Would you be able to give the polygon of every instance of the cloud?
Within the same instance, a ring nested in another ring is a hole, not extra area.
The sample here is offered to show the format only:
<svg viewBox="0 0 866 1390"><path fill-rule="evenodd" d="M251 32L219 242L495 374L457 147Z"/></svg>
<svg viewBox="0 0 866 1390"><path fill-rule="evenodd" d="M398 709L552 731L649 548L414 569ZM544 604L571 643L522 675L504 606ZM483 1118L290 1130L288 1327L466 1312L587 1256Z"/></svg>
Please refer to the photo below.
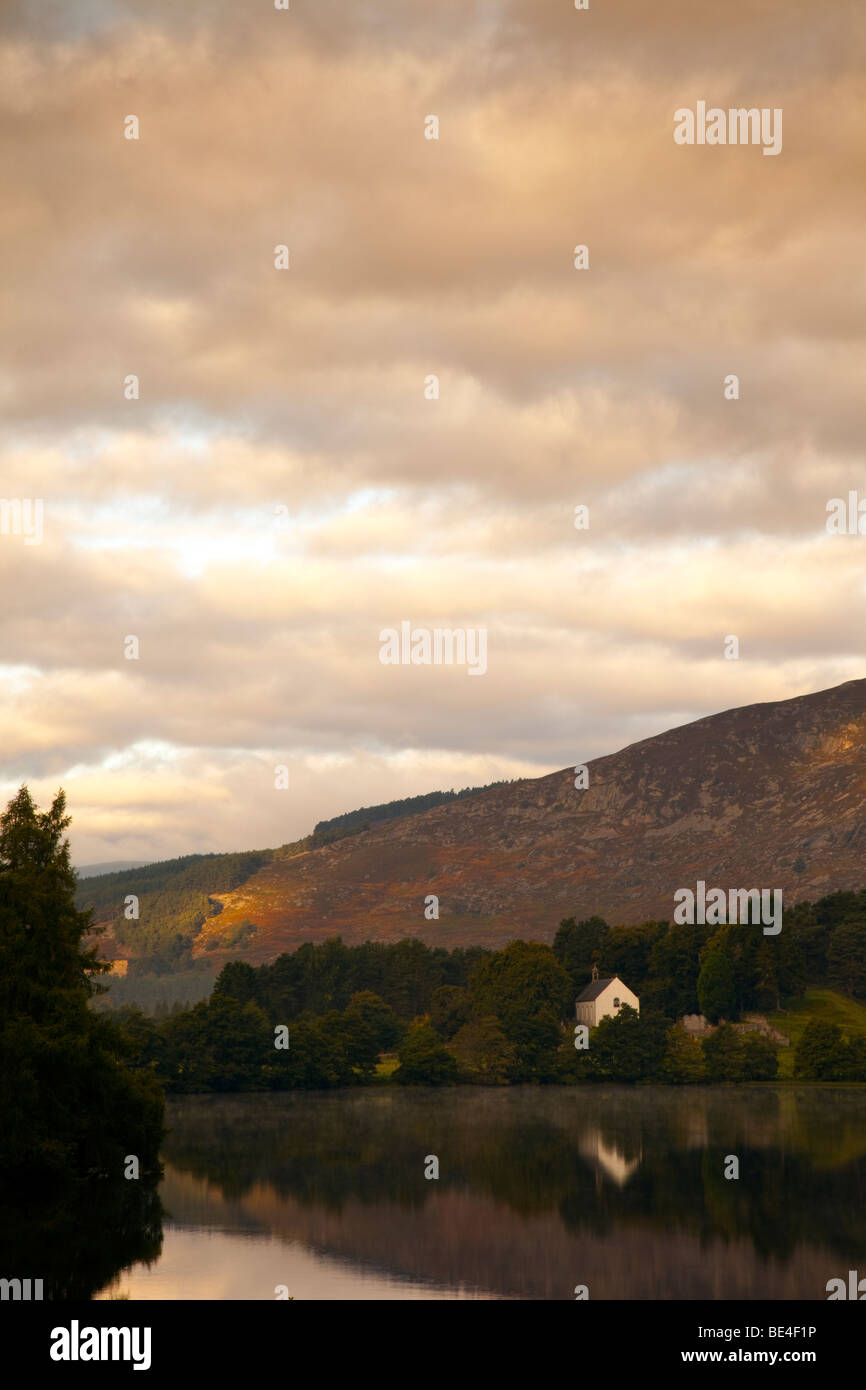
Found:
<svg viewBox="0 0 866 1390"><path fill-rule="evenodd" d="M10 3L0 21L0 149L10 171L0 219L5 335L0 348L0 493L44 499L44 543L0 534L3 775L47 788L64 777L84 853L94 859L282 842L356 803L565 766L725 706L798 694L862 674L862 538L826 535L826 501L861 488L862 394L862 13L846 0L697 7L685 0L573 10L559 0L519 0L501 5L298 3L287 14L227 4ZM487 628L491 668L482 681L457 670L382 668L377 632L406 618L417 624ZM784 152L769 160L755 147L681 148L672 142L673 111L698 100L784 108ZM263 789L273 761L303 769L288 807ZM725 634L740 635L741 661L723 660ZM590 506L590 530L574 531L575 504ZM122 138L126 114L139 115L141 140ZM126 635L140 637L141 660L124 660ZM291 269L275 270L274 247L290 246ZM590 247L590 269L574 270L575 245ZM439 116L440 140L423 139L427 114ZM730 372L741 381L738 401L723 394ZM139 399L123 395L128 375L139 377Z"/></svg>

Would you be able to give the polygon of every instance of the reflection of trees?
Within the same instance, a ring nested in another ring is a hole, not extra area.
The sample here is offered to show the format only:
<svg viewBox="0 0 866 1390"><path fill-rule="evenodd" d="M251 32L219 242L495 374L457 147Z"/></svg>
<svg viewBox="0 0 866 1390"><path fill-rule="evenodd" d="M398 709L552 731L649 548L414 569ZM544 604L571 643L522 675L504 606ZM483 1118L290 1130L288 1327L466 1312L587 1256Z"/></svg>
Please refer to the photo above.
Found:
<svg viewBox="0 0 866 1390"><path fill-rule="evenodd" d="M122 1180L73 1183L44 1192L0 1191L0 1266L4 1277L42 1278L45 1298L88 1300L127 1266L140 1261L151 1263L162 1253L162 1208L155 1182Z"/></svg>
<svg viewBox="0 0 866 1390"><path fill-rule="evenodd" d="M778 1092L770 1088L673 1093L667 1089L519 1088L503 1092L461 1090L451 1095L392 1092L189 1099L175 1103L166 1157L174 1167L218 1185L227 1198L241 1198L259 1183L304 1205L339 1211L348 1201L422 1208L434 1191L460 1190L492 1199L523 1215L557 1211L567 1228L602 1233L616 1226L686 1233L703 1241L748 1239L759 1254L787 1258L799 1243L819 1244L852 1259L866 1250L866 1217L861 1198L866 1178L866 1118L858 1093ZM437 1153L441 1166L438 1184L421 1181L423 1155ZM724 1179L724 1156L732 1152L740 1157L740 1179ZM838 1136L835 1164L827 1161L833 1132Z"/></svg>

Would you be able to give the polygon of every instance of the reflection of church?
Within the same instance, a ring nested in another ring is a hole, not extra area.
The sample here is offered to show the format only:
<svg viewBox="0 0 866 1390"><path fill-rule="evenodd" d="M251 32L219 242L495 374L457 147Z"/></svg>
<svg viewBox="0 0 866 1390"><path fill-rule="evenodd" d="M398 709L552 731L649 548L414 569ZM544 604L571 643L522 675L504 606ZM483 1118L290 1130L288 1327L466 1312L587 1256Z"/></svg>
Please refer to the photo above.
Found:
<svg viewBox="0 0 866 1390"><path fill-rule="evenodd" d="M614 1144L609 1143L603 1138L599 1127L593 1127L580 1136L577 1147L582 1156L595 1163L598 1178L603 1174L620 1187L624 1186L640 1165L641 1156L628 1160Z"/></svg>

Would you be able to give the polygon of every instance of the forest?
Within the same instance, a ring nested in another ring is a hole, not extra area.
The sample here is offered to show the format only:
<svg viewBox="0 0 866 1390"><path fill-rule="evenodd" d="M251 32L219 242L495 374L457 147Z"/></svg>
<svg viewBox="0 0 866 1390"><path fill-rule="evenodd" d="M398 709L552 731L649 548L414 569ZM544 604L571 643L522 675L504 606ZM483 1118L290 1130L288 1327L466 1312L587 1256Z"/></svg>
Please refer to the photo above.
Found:
<svg viewBox="0 0 866 1390"><path fill-rule="evenodd" d="M744 1012L774 1010L821 985L853 999L866 997L866 892L839 893L789 909L779 937L766 937L752 925L695 927L650 920L638 927L610 927L601 917L562 920L551 945L517 940L498 951L432 948L418 940L347 946L338 936L317 946L309 944L259 967L235 960L222 968L210 999L157 1020L134 1008L117 1011L136 1048L136 1062L174 1091L312 1088L360 1084L482 1084L614 1082L686 1084L773 1080L778 1075L778 1048L766 1033L736 1027ZM794 1075L803 1081L866 1081L866 1035L815 1018L797 1041ZM582 1047L574 1025L574 1001L595 965L602 977L619 975L640 998L640 1013L624 1008L616 1018L604 1018ZM701 1040L688 1034L680 1021L685 1014L703 1014L714 1029ZM284 1049L274 1044L279 1030L289 1039Z"/></svg>
<svg viewBox="0 0 866 1390"><path fill-rule="evenodd" d="M417 814L437 806L465 798L504 784L503 780L481 786L464 788L457 792L452 789L448 791L438 791L379 804L339 815L316 824L311 839L319 843L327 843L329 839L338 838L345 834L368 828L374 823L409 815Z"/></svg>

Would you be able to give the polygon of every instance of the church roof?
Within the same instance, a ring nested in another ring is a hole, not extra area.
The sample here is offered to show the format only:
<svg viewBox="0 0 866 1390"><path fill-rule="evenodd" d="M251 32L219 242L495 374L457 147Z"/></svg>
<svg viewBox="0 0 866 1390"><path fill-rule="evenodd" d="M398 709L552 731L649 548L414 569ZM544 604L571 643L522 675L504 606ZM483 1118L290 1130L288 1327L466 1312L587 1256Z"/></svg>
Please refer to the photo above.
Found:
<svg viewBox="0 0 866 1390"><path fill-rule="evenodd" d="M598 979L593 981L588 985L584 989L577 998L576 1003L587 1002L595 1000L603 991L608 986L618 977L611 977L603 979Z"/></svg>

